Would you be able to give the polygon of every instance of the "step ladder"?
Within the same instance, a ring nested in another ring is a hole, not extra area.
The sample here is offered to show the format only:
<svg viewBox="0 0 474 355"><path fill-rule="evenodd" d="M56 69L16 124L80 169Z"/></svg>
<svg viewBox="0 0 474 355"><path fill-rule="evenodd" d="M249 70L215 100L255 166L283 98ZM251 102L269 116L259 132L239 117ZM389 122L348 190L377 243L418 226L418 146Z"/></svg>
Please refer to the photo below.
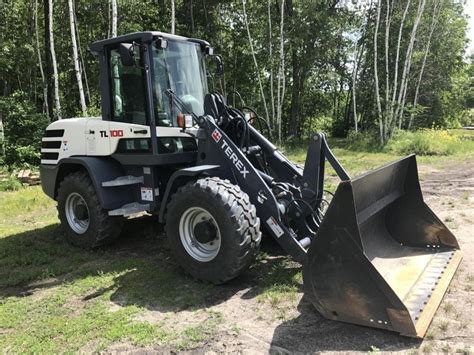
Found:
<svg viewBox="0 0 474 355"><path fill-rule="evenodd" d="M102 182L102 187L114 187L131 185L138 184L143 184L144 182L144 177L142 176L137 177L135 176L128 175L126 176L120 176L113 180Z"/></svg>
<svg viewBox="0 0 474 355"><path fill-rule="evenodd" d="M109 216L128 216L139 213L144 212L146 212L150 210L150 204L142 204L137 202L133 202L133 203L126 204L121 207L117 209L111 210L108 212Z"/></svg>

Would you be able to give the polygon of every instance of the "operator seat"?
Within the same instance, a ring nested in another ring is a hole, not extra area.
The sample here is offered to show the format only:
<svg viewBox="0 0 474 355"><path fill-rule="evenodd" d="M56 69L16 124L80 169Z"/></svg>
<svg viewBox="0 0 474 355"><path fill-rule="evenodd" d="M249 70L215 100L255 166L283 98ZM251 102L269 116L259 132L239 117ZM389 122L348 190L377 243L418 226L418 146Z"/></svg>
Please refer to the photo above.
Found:
<svg viewBox="0 0 474 355"><path fill-rule="evenodd" d="M213 117L217 124L221 126L224 120L225 113L227 112L227 107L223 95L217 92L212 92L214 93L209 93L205 95L204 102L204 114Z"/></svg>
<svg viewBox="0 0 474 355"><path fill-rule="evenodd" d="M123 118L125 122L146 125L145 102L144 83L141 75L134 73L123 73L121 76L123 95L124 107L124 116Z"/></svg>

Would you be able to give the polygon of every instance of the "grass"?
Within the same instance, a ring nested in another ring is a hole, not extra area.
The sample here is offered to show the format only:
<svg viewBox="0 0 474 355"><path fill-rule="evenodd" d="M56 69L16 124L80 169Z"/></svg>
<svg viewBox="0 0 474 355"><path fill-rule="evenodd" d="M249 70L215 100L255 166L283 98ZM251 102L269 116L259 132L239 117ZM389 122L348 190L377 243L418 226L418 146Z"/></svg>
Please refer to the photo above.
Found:
<svg viewBox="0 0 474 355"><path fill-rule="evenodd" d="M369 347L368 353L379 353L380 351L380 349L378 347L374 346L370 346L370 349Z"/></svg>
<svg viewBox="0 0 474 355"><path fill-rule="evenodd" d="M13 175L9 175L9 176L1 178L0 183L0 191L16 191L22 188L23 186L19 180L14 176Z"/></svg>
<svg viewBox="0 0 474 355"><path fill-rule="evenodd" d="M397 144L401 147L402 143L392 143L382 149L378 147L377 141L371 140L361 137L362 143L356 143L350 141L352 140L357 141L357 137L350 137L345 139L329 138L329 144L335 156L347 172L353 178L402 158L412 153L420 153L419 149L415 147L399 149ZM421 151L424 155L417 155L417 164L428 165L434 168L440 168L448 161L456 160L462 162L468 162L474 158L474 131L458 130L441 131L441 143L432 143L445 145L448 149L449 154L445 154L441 152L434 154L426 154ZM296 146L288 147L282 149L289 159L303 166L307 153L307 142ZM324 182L325 189L334 192L337 187L339 179L334 169L327 162L326 167L326 176ZM417 136L423 136L422 141L435 142L437 133L432 133L430 129L428 132L408 133ZM412 140L403 137L404 142ZM397 142L403 138L397 138L393 141ZM420 176L420 181L424 177Z"/></svg>
<svg viewBox="0 0 474 355"><path fill-rule="evenodd" d="M432 353L434 349L434 347L432 343L427 343L429 342L425 343L424 344L421 348L421 351L424 353Z"/></svg>
<svg viewBox="0 0 474 355"><path fill-rule="evenodd" d="M466 355L471 354L471 349L469 345L466 345L462 348L460 348L456 349L456 353L458 353Z"/></svg>
<svg viewBox="0 0 474 355"><path fill-rule="evenodd" d="M416 132L401 132L383 149L379 147L377 141L362 134L344 139L329 138L329 144L336 157L349 174L354 177L362 173L379 167L412 153L417 153L417 163L430 165L434 167L440 166L445 162L453 159L464 161L474 157L474 131L460 130L439 131L433 130L427 130ZM307 143L283 149L290 159L300 164L304 164L307 152ZM335 171L330 166L327 172L330 177L336 177ZM332 191L335 187L333 182L329 181L328 189Z"/></svg>
<svg viewBox="0 0 474 355"><path fill-rule="evenodd" d="M150 223L139 220L128 222L120 241L104 250L86 251L70 246L63 241L57 218L55 203L44 195L39 186L7 192L0 192L0 348L13 353L33 352L38 353L57 353L65 350L91 352L104 350L116 343L137 347L150 346L156 349L170 349L187 350L209 341L216 336L220 325L224 320L224 315L207 308L209 304L222 302L218 287L194 281L182 273L169 257L164 239L155 237L156 233L149 230ZM294 300L302 282L300 266L286 257L271 258L263 253L258 262L263 267L254 267L258 285L255 289L255 297L280 307L280 301ZM197 325L191 318L177 323L175 315L182 311L191 311L199 315L201 321ZM143 317L148 311L163 314L157 321ZM282 318L285 310L279 310L278 317Z"/></svg>
<svg viewBox="0 0 474 355"><path fill-rule="evenodd" d="M169 257L164 240L156 237L157 233L139 221L129 223L118 243L106 249L94 251L83 251L65 244L62 238L54 202L45 196L39 187L19 187L14 191L0 191L0 349L13 353L54 353L68 351L96 352L108 349L113 344L130 344L137 347L149 346L155 349L169 349L188 350L210 341L217 335L225 316L208 308L210 304L224 302L218 287L197 282L184 275ZM262 253L251 271L255 279L252 295L257 301L274 308L277 319L286 319L288 310L294 309L302 289L301 266L286 257L269 255ZM350 174L354 176L403 156L392 151L362 151L348 147L344 141L331 140L335 154ZM455 151L450 157L423 156L418 160L423 164L439 164L447 159L465 160L473 153L470 149ZM306 156L306 148L293 148L288 150L290 159L303 164ZM176 315L183 311L190 311L202 320L198 323L188 319L181 323L176 321ZM329 188L335 189L335 172L329 168ZM152 320L144 316L149 311L164 315ZM470 275L466 283L470 288L474 278ZM440 331L449 326L442 322L439 326ZM236 334L240 331L237 326L232 329ZM267 319L267 315L262 313L261 317ZM450 309L444 308L447 315Z"/></svg>
<svg viewBox="0 0 474 355"><path fill-rule="evenodd" d="M449 223L454 221L453 217L449 216L447 216L444 218L444 222Z"/></svg>
<svg viewBox="0 0 474 355"><path fill-rule="evenodd" d="M288 257L283 257L278 262L273 264L269 269L265 268L259 276L259 293L257 297L257 301L262 302L268 302L272 307L277 309L285 303L287 302L294 303L298 292L302 286L302 279L301 266L293 261ZM259 258L262 259L266 257L263 253Z"/></svg>
<svg viewBox="0 0 474 355"><path fill-rule="evenodd" d="M448 330L449 326L449 321L447 320L441 320L438 325L438 328L442 331L444 332Z"/></svg>
<svg viewBox="0 0 474 355"><path fill-rule="evenodd" d="M448 314L452 313L455 309L455 308L453 304L449 302L445 302L443 305L443 308L446 314Z"/></svg>
<svg viewBox="0 0 474 355"><path fill-rule="evenodd" d="M474 151L474 137L470 131L462 130L442 130L427 129L414 132L402 131L397 132L392 140L386 145L385 150L400 154L409 154L413 153L424 156L447 156L455 154L465 154Z"/></svg>
<svg viewBox="0 0 474 355"><path fill-rule="evenodd" d="M452 352L452 349L449 344L445 344L441 349L443 353L448 353Z"/></svg>
<svg viewBox="0 0 474 355"><path fill-rule="evenodd" d="M31 352L52 353L81 350L100 351L117 342L129 343L135 346L167 346L173 348L188 349L213 336L222 317L211 312L198 328L177 327L170 321L155 323L137 320L146 309L157 310L171 314L182 309L201 309L214 287L196 282L183 275L174 265L167 262L162 247L155 238L134 232L134 237L139 239L137 244L132 240L123 240L109 250L85 251L69 246L62 241L54 203L43 194L40 187L32 187L13 192L0 192L0 348L13 353ZM146 251L137 254L132 247L141 245ZM131 225L125 235L138 228Z"/></svg>
<svg viewBox="0 0 474 355"><path fill-rule="evenodd" d="M207 311L208 315L207 319L199 324L186 327L182 333L180 341L176 343L176 349L181 350L191 348L193 345L199 343L208 339L213 336L216 331L219 324L223 321L223 317L222 313L214 311Z"/></svg>
<svg viewBox="0 0 474 355"><path fill-rule="evenodd" d="M426 337L425 335L426 340L434 340L436 335L436 332L433 330L429 330L426 335Z"/></svg>
<svg viewBox="0 0 474 355"><path fill-rule="evenodd" d="M233 324L230 328L230 330L236 334L237 335L239 335L241 333L242 329L238 324Z"/></svg>

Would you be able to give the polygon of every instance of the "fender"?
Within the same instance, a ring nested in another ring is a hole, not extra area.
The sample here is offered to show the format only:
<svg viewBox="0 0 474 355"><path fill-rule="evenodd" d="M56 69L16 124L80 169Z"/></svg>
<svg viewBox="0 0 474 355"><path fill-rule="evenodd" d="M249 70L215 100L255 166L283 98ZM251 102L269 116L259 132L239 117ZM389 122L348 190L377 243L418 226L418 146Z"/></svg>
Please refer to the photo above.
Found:
<svg viewBox="0 0 474 355"><path fill-rule="evenodd" d="M159 213L159 222L164 224L164 217L166 209L167 204L171 196L171 194L175 192L179 186L183 186L186 181L191 179L196 176L201 175L209 171L217 169L221 166L218 165L200 165L192 167L181 169L173 173L168 182L166 188L163 198L161 202Z"/></svg>
<svg viewBox="0 0 474 355"><path fill-rule="evenodd" d="M112 180L125 174L121 165L115 160L109 157L95 157L80 156L61 159L57 165L50 165L42 164L40 167L40 172L43 191L50 197L56 200L59 186L62 179L70 173L80 170L86 170L92 181L102 207L105 209L115 209L133 201L133 195L130 186L112 187L102 187L102 182Z"/></svg>

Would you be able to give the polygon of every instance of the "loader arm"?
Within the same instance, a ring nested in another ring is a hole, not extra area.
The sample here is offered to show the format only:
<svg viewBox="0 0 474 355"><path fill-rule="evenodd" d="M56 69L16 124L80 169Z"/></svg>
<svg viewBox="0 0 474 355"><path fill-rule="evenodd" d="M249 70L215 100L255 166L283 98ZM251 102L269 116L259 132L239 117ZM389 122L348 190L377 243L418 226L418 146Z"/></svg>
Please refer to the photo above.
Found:
<svg viewBox="0 0 474 355"><path fill-rule="evenodd" d="M306 246L298 240L296 235L283 224L281 218L281 209L273 193L261 175L249 161L245 155L214 121L213 117L205 116L199 118L199 122L201 129L198 138L198 147L199 165L219 165L218 171L213 173L219 177L228 179L238 186L249 195L250 200L257 208L257 213L262 222L268 227L268 230L286 252L292 256L297 262L304 263L306 258Z"/></svg>

